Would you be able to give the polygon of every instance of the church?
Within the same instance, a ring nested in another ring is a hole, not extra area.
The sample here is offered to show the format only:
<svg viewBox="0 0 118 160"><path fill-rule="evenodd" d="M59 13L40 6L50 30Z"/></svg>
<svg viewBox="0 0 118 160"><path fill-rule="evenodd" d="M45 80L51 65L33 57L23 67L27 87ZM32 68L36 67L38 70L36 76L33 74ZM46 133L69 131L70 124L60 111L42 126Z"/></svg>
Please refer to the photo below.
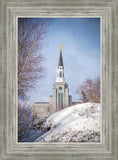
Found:
<svg viewBox="0 0 118 160"><path fill-rule="evenodd" d="M67 107L72 105L72 97L73 96L69 95L69 89L68 85L65 80L64 71L64 66L62 54L62 44L60 44L60 53L58 65L56 75L56 81L53 86L52 93L52 94L49 99L49 102L35 102L35 103L32 108L33 117L35 117L35 119L40 119L38 118L44 117L58 111L63 109Z"/></svg>

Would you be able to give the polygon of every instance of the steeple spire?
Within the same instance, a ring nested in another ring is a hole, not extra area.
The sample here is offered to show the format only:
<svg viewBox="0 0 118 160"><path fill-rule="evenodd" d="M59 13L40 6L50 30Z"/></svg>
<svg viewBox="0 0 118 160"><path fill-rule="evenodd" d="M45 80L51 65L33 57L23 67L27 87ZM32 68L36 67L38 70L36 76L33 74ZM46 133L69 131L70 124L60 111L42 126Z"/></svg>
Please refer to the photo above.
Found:
<svg viewBox="0 0 118 160"><path fill-rule="evenodd" d="M58 65L56 78L56 82L65 82L64 73L63 59L62 56L62 44L60 44L60 54L59 61Z"/></svg>
<svg viewBox="0 0 118 160"><path fill-rule="evenodd" d="M63 66L63 60L62 55L62 51L60 49L60 54L58 66L59 68L59 66Z"/></svg>
<svg viewBox="0 0 118 160"><path fill-rule="evenodd" d="M59 60L58 67L61 66L63 66L63 62L62 53L62 44L60 42L60 55Z"/></svg>

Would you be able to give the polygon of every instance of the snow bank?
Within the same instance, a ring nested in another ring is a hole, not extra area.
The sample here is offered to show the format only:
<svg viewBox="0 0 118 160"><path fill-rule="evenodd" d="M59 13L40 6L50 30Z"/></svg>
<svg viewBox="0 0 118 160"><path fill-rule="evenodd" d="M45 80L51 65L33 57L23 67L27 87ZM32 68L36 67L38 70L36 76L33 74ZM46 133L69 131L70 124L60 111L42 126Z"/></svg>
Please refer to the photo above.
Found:
<svg viewBox="0 0 118 160"><path fill-rule="evenodd" d="M36 140L36 142L100 142L100 104L96 103L81 103L83 104L78 104L74 106L69 107L53 114L47 118L47 120L44 126L44 128L48 131Z"/></svg>

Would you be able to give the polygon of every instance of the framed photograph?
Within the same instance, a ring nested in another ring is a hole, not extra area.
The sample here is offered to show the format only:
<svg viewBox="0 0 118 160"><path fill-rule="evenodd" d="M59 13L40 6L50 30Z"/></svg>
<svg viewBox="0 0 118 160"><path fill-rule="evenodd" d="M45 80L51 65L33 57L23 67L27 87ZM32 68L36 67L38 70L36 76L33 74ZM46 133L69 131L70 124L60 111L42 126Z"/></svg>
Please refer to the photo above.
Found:
<svg viewBox="0 0 118 160"><path fill-rule="evenodd" d="M113 1L97 2L94 1L90 3L77 1L71 2L63 1L40 1L31 2L17 1L1 2L1 22L2 26L1 39L1 102L1 123L2 133L0 137L2 142L1 153L1 159L34 159L49 159L53 160L66 159L85 159L89 160L96 159L118 160L117 150L118 146L118 131L117 104L118 92L117 75L118 67L117 62L118 58L117 53L117 2Z"/></svg>
<svg viewBox="0 0 118 160"><path fill-rule="evenodd" d="M18 20L18 117L18 142L58 142L62 143L87 142L100 142L101 122L100 95L100 17L63 18L29 18L19 17ZM60 40L62 43L59 44Z"/></svg>

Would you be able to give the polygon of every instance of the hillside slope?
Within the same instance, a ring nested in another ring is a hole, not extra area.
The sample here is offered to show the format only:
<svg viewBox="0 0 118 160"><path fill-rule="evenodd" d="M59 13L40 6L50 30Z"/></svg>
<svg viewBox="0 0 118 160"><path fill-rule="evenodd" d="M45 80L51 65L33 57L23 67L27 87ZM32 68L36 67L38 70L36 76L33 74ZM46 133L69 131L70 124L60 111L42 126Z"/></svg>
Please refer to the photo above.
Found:
<svg viewBox="0 0 118 160"><path fill-rule="evenodd" d="M53 114L47 118L46 123L44 124L44 128L48 131L41 136L42 137L37 138L35 142L100 142L100 104L98 103L81 103L83 104L78 104L74 106L69 107Z"/></svg>

